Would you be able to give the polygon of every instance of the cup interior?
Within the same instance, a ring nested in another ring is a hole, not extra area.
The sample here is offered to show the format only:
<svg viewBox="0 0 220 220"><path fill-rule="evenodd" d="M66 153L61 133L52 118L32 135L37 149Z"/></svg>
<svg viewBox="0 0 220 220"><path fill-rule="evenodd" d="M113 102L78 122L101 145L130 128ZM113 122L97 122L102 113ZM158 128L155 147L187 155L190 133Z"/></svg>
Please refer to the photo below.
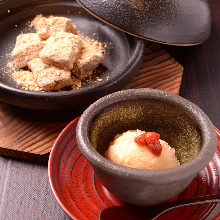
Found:
<svg viewBox="0 0 220 220"><path fill-rule="evenodd" d="M146 99L141 99L137 100L130 100L117 102L105 107L95 115L89 124L89 137L92 145L103 157L111 142L117 134L120 134L129 130L135 130L137 129L145 131L153 131L158 133L161 135L161 139L166 141L171 147L175 148L176 155L181 164L188 162L198 154L202 145L202 136L201 131L195 119L188 113L179 107L169 103L164 102L160 100Z"/></svg>

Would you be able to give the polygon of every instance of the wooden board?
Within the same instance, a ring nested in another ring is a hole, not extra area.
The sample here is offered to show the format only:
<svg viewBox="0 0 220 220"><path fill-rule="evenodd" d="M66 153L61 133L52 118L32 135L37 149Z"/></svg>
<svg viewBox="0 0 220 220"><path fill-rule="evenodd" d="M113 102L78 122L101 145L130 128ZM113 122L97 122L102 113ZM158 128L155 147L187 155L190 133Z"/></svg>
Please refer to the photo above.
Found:
<svg viewBox="0 0 220 220"><path fill-rule="evenodd" d="M57 136L66 125L77 116L71 110L53 111L44 111L25 109L0 102L0 155L32 161L47 163L48 157L52 146ZM160 48L156 43L150 43L146 45L145 53L142 66L137 76L129 83L125 89L136 88L145 88L145 87L161 89L177 94L179 93L183 70L183 67L172 57L165 50Z"/></svg>

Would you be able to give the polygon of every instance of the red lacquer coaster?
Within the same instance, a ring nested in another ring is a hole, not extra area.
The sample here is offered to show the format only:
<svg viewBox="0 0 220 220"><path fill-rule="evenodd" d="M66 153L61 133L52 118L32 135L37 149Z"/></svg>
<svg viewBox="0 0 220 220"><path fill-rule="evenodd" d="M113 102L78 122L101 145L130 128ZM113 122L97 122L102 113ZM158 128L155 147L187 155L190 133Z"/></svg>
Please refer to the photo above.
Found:
<svg viewBox="0 0 220 220"><path fill-rule="evenodd" d="M85 158L81 154L78 149L76 139L76 127L79 117L78 117L69 124L61 133L58 137L52 149L49 160L49 177L52 190L59 204L72 219L83 220L97 220L101 210L109 206L113 206L124 205L125 203L119 200L105 189L94 175L92 168ZM218 137L218 148L213 159L205 169L200 172L188 187L188 188L171 200L177 200L205 195L220 193L220 132L216 129ZM200 219L198 220L207 219L214 219L220 212L220 204L209 204L197 206L193 206L177 209L170 212L157 219Z"/></svg>

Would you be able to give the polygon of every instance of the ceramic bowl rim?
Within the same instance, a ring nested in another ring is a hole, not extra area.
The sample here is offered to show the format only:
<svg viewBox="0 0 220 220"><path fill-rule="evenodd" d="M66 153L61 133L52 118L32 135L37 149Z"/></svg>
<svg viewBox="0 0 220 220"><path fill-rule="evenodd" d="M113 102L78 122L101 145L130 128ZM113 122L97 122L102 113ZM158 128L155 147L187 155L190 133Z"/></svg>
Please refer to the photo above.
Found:
<svg viewBox="0 0 220 220"><path fill-rule="evenodd" d="M94 167L102 170L107 173L120 176L126 179L138 179L142 181L146 181L146 179L153 182L166 183L178 181L194 176L204 168L210 162L213 157L217 147L217 136L213 124L205 113L197 106L191 102L179 96L161 90L151 89L131 89L129 90L119 91L103 97L88 107L84 112L80 118L77 126L76 133L79 150L92 165ZM89 140L88 133L88 125L96 114L105 107L118 102L118 101L135 100L134 96L139 97L153 99L165 102L175 106L179 107L184 111L192 116L192 118L198 125L202 135L202 148L196 157L189 161L179 166L178 167L160 170L144 170L118 165L108 160L101 155L94 149Z"/></svg>

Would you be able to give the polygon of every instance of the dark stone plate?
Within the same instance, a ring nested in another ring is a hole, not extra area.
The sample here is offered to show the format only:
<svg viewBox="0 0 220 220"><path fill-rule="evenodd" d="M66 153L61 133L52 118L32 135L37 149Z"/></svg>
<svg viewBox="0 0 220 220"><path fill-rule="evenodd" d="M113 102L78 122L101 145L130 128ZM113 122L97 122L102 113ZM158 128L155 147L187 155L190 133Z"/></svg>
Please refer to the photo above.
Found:
<svg viewBox="0 0 220 220"><path fill-rule="evenodd" d="M74 1L69 0L63 1L56 0L48 1L31 0L33 1L18 0L0 1L0 31L1 29L0 41L0 100L15 105L28 108L39 109L61 109L70 108L79 109L84 108L99 98L105 95L121 89L131 80L136 73L142 58L144 49L144 41L128 35L116 30L101 22L89 14ZM82 88L78 90L72 90L56 92L36 92L23 90L17 85L11 77L11 71L7 67L7 63L12 59L7 55L10 54L15 44L16 38L21 32L35 32L26 24L33 19L37 14L63 16L71 18L82 34L95 38L108 45L105 54L105 60L103 64L105 71L100 77L102 82L84 83ZM93 36L94 32L97 35Z"/></svg>
<svg viewBox="0 0 220 220"><path fill-rule="evenodd" d="M211 24L210 11L208 0L135 0L77 0L81 5L91 13L103 21L116 28L141 38L157 42L174 45L193 45L202 43L209 37Z"/></svg>

